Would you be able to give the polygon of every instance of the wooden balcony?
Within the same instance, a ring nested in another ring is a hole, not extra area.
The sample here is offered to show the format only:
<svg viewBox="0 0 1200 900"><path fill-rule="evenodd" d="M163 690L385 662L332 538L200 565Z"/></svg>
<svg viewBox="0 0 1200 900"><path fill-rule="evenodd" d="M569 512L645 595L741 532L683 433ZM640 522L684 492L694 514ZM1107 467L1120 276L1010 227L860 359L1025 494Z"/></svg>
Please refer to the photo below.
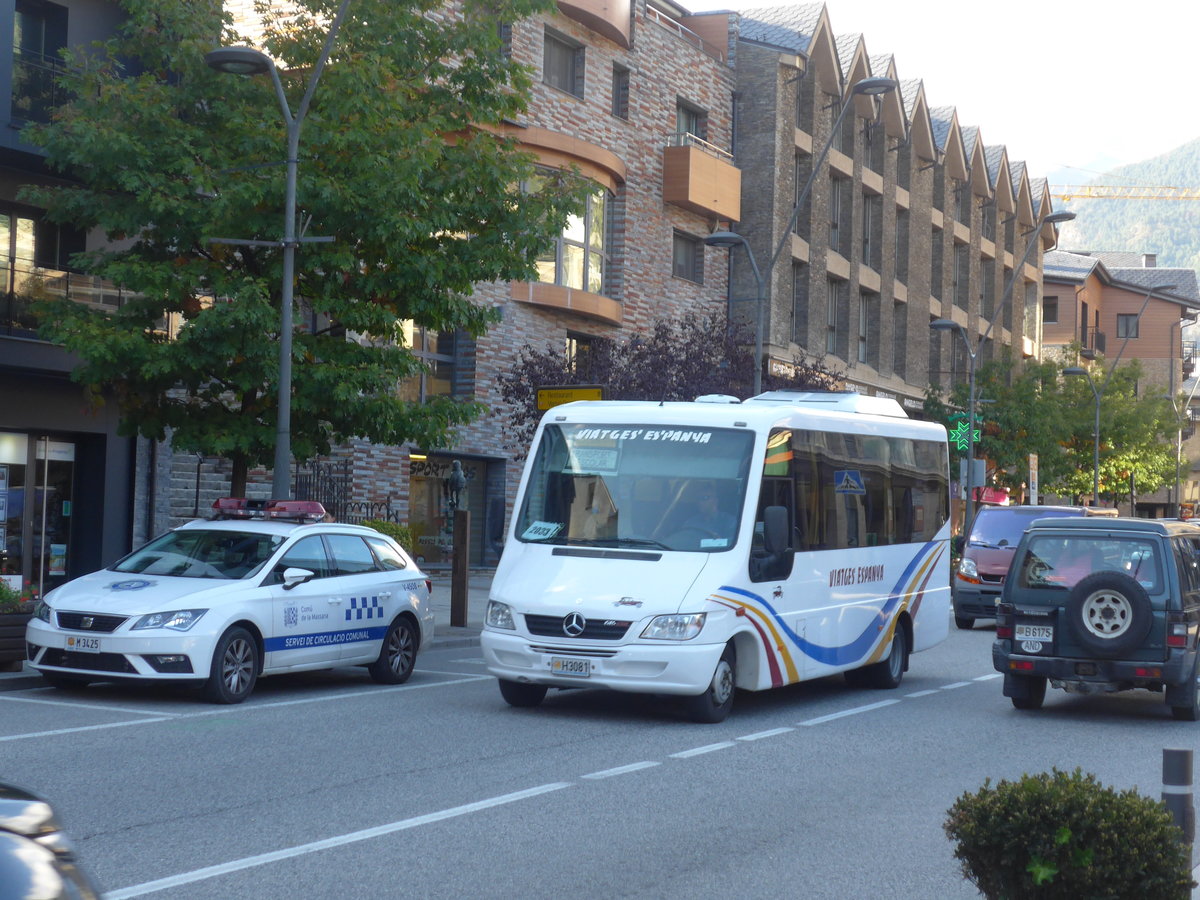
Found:
<svg viewBox="0 0 1200 900"><path fill-rule="evenodd" d="M729 154L691 135L672 136L672 141L664 148L663 165L663 189L665 201L699 214L733 222L740 220L741 174Z"/></svg>

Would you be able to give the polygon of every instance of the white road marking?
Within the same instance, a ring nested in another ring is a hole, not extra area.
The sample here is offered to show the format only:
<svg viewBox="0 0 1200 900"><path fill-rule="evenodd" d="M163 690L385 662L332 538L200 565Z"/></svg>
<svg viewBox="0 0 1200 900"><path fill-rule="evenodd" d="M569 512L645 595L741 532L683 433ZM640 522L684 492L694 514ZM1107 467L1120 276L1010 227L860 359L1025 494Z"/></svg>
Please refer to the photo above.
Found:
<svg viewBox="0 0 1200 900"><path fill-rule="evenodd" d="M670 758L678 758L682 759L720 750L735 746L735 741L724 741L670 754Z"/></svg>
<svg viewBox="0 0 1200 900"><path fill-rule="evenodd" d="M618 767L612 769L604 770L580 776L585 779L596 780L607 778L661 765L659 761L643 761Z"/></svg>
<svg viewBox="0 0 1200 900"><path fill-rule="evenodd" d="M121 712L149 716L159 716L182 715L166 713L156 710L150 710L110 706L79 701L48 700L30 697L17 697L10 694L0 693L0 700L6 700L12 702L18 702L86 709L104 712Z"/></svg>
<svg viewBox="0 0 1200 900"><path fill-rule="evenodd" d="M938 690L924 690L911 693L905 695L906 698L918 698L933 695L938 693Z"/></svg>
<svg viewBox="0 0 1200 900"><path fill-rule="evenodd" d="M737 737L736 740L741 741L754 741L794 731L793 727L780 727L773 729Z"/></svg>
<svg viewBox="0 0 1200 900"><path fill-rule="evenodd" d="M143 711L139 714L150 717L143 719L28 733L0 736L0 742L47 737L73 733L156 723L167 721L180 721L195 718L248 713L258 710L278 708L358 697L369 697L387 695L392 693L418 690L488 680L491 676L463 676L453 680L414 685L410 684L388 687L373 687L284 701L219 706L199 712L181 713L165 713L158 711ZM0 699L23 700L0 692Z"/></svg>
<svg viewBox="0 0 1200 900"><path fill-rule="evenodd" d="M998 672L993 672L988 674L976 677L972 679L973 681L980 682L986 681L1002 677L1002 673Z"/></svg>
<svg viewBox="0 0 1200 900"><path fill-rule="evenodd" d="M963 682L961 681L940 686L939 690L951 690L969 686L972 682Z"/></svg>
<svg viewBox="0 0 1200 900"><path fill-rule="evenodd" d="M796 724L803 726L810 726L822 724L838 719L882 708L902 701L894 699L881 701L863 706L850 709L804 721Z"/></svg>
<svg viewBox="0 0 1200 900"><path fill-rule="evenodd" d="M556 782L491 798L395 822L292 847L211 866L105 893L106 900L123 900L178 887L230 873L377 837L473 813L570 787L570 782Z"/></svg>

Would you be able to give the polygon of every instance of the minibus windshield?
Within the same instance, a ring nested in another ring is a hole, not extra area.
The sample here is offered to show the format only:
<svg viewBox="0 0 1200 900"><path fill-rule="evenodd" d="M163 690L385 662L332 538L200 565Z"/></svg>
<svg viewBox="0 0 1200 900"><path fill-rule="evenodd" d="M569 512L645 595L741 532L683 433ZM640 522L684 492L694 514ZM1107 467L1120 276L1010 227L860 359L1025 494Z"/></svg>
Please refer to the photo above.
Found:
<svg viewBox="0 0 1200 900"><path fill-rule="evenodd" d="M740 429L668 425L553 424L545 428L534 459L514 534L522 542L703 552L722 552L736 546L755 435Z"/></svg>

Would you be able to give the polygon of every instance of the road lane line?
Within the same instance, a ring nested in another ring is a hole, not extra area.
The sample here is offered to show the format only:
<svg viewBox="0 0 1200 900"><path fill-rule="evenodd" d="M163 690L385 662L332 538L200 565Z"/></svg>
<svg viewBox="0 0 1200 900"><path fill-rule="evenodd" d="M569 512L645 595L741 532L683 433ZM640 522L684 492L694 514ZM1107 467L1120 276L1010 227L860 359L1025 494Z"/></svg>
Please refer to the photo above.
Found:
<svg viewBox="0 0 1200 900"><path fill-rule="evenodd" d="M940 686L939 690L952 690L968 686L970 686L972 682L967 682L961 681Z"/></svg>
<svg viewBox="0 0 1200 900"><path fill-rule="evenodd" d="M928 690L923 690L911 693L905 695L906 698L918 698L933 695L938 693L938 691L930 689Z"/></svg>
<svg viewBox="0 0 1200 900"><path fill-rule="evenodd" d="M773 729L737 737L736 740L741 741L754 741L794 731L793 727L780 727Z"/></svg>
<svg viewBox="0 0 1200 900"><path fill-rule="evenodd" d="M822 724L838 719L882 708L902 701L895 699L881 701L863 706L850 709L804 721L797 723L800 726L810 726Z"/></svg>
<svg viewBox="0 0 1200 900"><path fill-rule="evenodd" d="M161 711L119 707L97 704L91 704L80 701L46 700L37 698L12 696L11 694L0 693L0 700L47 705L60 706L93 710L104 712L120 712L148 716L185 715L166 713Z"/></svg>
<svg viewBox="0 0 1200 900"><path fill-rule="evenodd" d="M612 769L604 770L580 776L582 778L592 780L597 780L607 778L661 765L659 761L644 761L617 767Z"/></svg>
<svg viewBox="0 0 1200 900"><path fill-rule="evenodd" d="M976 682L981 682L1002 677L1002 673L998 672L994 672L973 678L972 680Z"/></svg>
<svg viewBox="0 0 1200 900"><path fill-rule="evenodd" d="M683 759L735 746L735 742L731 741L724 741L670 754L670 758L676 758Z"/></svg>
<svg viewBox="0 0 1200 900"><path fill-rule="evenodd" d="M0 742L9 742L18 740L48 737L138 725L142 725L160 722L177 721L184 717L172 716L160 717L131 721L88 726L83 726L29 733L0 736Z"/></svg>
<svg viewBox="0 0 1200 900"><path fill-rule="evenodd" d="M556 782L491 798L395 822L288 848L207 867L105 893L105 900L123 900L182 886L226 874L336 847L384 836L393 833L482 811L570 787L569 782Z"/></svg>

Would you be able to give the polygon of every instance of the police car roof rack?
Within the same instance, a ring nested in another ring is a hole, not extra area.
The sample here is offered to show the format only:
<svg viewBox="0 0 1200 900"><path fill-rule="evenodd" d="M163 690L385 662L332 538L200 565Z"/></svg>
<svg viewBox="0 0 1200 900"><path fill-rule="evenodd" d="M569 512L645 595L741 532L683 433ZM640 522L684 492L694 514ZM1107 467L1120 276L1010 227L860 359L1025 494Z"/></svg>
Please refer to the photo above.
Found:
<svg viewBox="0 0 1200 900"><path fill-rule="evenodd" d="M213 502L213 519L261 519L307 523L322 521L326 516L326 511L320 502L307 500L268 500L248 498L220 498Z"/></svg>

